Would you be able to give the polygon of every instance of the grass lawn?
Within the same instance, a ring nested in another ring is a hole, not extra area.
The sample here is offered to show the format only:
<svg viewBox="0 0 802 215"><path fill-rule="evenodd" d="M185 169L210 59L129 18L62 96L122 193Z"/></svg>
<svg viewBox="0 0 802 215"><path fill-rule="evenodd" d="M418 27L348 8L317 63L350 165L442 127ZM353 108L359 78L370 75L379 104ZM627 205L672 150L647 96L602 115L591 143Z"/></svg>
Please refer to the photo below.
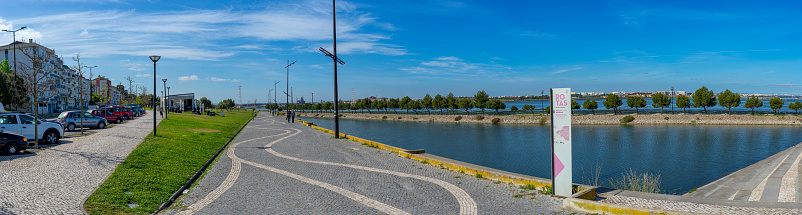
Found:
<svg viewBox="0 0 802 215"><path fill-rule="evenodd" d="M251 111L232 111L226 112L225 117L216 116L196 115L189 113L170 113L167 118L159 124L156 137L150 134L144 140L115 170L112 174L86 201L85 208L90 214L151 214L176 191L191 178L193 174L225 144L251 117ZM136 208L129 208L129 204L138 204Z"/></svg>

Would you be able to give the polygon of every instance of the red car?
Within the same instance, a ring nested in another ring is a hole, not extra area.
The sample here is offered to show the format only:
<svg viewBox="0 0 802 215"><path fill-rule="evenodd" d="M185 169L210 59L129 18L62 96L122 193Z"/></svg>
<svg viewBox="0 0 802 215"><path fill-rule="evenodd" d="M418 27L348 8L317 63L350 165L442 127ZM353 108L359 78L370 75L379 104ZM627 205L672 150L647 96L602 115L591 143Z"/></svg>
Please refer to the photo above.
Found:
<svg viewBox="0 0 802 215"><path fill-rule="evenodd" d="M132 111L124 107L120 106L112 106L108 108L111 110L113 114L123 116L124 119L127 120L131 119L134 116Z"/></svg>
<svg viewBox="0 0 802 215"><path fill-rule="evenodd" d="M91 110L91 114L105 119L110 122L114 122L115 124L119 124L123 122L123 116L118 115L111 113L113 112L109 109L94 109L96 110Z"/></svg>

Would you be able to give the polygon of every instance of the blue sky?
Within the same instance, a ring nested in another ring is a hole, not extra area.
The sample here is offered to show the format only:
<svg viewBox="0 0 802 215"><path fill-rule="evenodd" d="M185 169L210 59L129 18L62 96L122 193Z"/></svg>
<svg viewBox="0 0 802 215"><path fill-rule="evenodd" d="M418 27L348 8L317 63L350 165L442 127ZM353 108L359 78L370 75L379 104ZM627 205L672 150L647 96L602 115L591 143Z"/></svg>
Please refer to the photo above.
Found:
<svg viewBox="0 0 802 215"><path fill-rule="evenodd" d="M470 96L483 89L492 96L537 94L552 87L569 87L578 92L642 91L669 90L673 85L676 90L693 91L703 85L717 92L727 89L742 93L802 94L802 5L795 1L589 1L458 1L417 0L413 1L338 1L338 55L347 65L339 67L340 99L351 99L352 87L356 98L371 96L422 98L426 93ZM320 46L332 51L331 2L314 0L268 1L56 0L34 0L3 4L0 16L0 29L29 27L17 34L18 40L31 38L58 51L68 65L76 65L70 58L79 52L86 66L98 65L93 72L123 82L128 75L152 92L152 63L146 56L163 55L158 64L158 76L166 78L173 94L193 92L217 102L228 97L238 102L237 86L242 86L242 101L265 102L275 80L279 80L279 98L285 89L287 60L298 62L290 68L290 84L296 97L302 96L308 101L313 92L316 100L333 100L332 61L317 50ZM0 41L11 41L11 33L0 34Z"/></svg>

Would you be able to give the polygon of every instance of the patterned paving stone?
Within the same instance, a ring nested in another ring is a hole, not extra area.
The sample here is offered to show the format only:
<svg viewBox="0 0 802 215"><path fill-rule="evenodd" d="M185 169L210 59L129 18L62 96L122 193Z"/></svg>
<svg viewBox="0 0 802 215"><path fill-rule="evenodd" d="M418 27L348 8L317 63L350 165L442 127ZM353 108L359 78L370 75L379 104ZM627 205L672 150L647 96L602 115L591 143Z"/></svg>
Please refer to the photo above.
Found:
<svg viewBox="0 0 802 215"><path fill-rule="evenodd" d="M499 183L454 172L400 157L387 151L366 147L349 140L335 139L329 134L304 126L300 123L289 124L281 118L262 113L245 128L228 149L207 172L206 176L174 205L166 214L184 213L207 214L255 213L264 214L470 214L569 214L561 208L561 199L526 191L512 185Z"/></svg>
<svg viewBox="0 0 802 215"><path fill-rule="evenodd" d="M0 156L0 214L84 214L82 203L111 173L128 155L152 130L153 119L150 113L144 116L110 128L101 130L89 136L66 138L61 140L59 144L50 146L35 153Z"/></svg>

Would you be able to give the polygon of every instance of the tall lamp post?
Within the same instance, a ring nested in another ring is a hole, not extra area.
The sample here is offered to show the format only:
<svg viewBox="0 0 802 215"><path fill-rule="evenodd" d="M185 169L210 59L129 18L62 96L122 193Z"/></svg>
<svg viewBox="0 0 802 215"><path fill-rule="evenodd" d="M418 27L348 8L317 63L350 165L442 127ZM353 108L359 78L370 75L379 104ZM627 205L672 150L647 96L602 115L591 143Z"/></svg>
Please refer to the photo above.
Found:
<svg viewBox="0 0 802 215"><path fill-rule="evenodd" d="M156 116L155 112L156 108L155 107L156 97L155 93L156 89L156 63L160 58L160 56L154 55L148 57L153 61L154 68L153 81L154 87L154 91L152 99L153 108L154 112L153 117L153 135L155 136L157 135L156 128Z"/></svg>
<svg viewBox="0 0 802 215"><path fill-rule="evenodd" d="M165 78L161 80L164 82L164 87L165 91L162 92L166 93L166 84L167 79ZM163 98L165 104L167 100L166 99L166 94L165 95L164 93ZM161 105L163 106L161 107L166 108L166 105L164 104ZM165 113L165 118L167 118L167 113Z"/></svg>
<svg viewBox="0 0 802 215"><path fill-rule="evenodd" d="M12 32L13 37L13 41L12 43L13 47L14 67L14 73L15 75L13 79L13 86L14 92L13 90L14 105L15 109L18 109L17 105L18 101L16 93L17 93L17 67L16 62L17 64L16 51L17 53L16 44L16 39L15 32L28 28L24 26L16 30L11 31L6 29L5 32Z"/></svg>
<svg viewBox="0 0 802 215"><path fill-rule="evenodd" d="M274 81L274 103L275 103L277 108L278 108L277 101L277 88L276 88L278 83L280 83L280 81Z"/></svg>
<svg viewBox="0 0 802 215"><path fill-rule="evenodd" d="M288 63L286 67L285 67L287 70L287 81L286 79L287 91L284 93L287 94L286 101L286 106L288 110L289 108L289 99L290 95L288 94L289 90L289 67L293 65L293 64L297 62L297 61L290 63L288 59L287 63Z"/></svg>
<svg viewBox="0 0 802 215"><path fill-rule="evenodd" d="M169 111L171 107L171 101L169 97L169 92L171 87L166 87L167 89L167 93L166 98L167 96L167 102L166 100L167 104L167 110L165 114L166 116Z"/></svg>
<svg viewBox="0 0 802 215"><path fill-rule="evenodd" d="M329 52L322 47L318 49L327 56L333 59L334 69L333 67L334 85L334 106L335 138L339 138L339 108L338 91L337 70L338 64L344 65L345 64L342 60L338 58L337 53L336 30L336 11L335 0L332 0L333 16L333 49L334 53L333 54Z"/></svg>

